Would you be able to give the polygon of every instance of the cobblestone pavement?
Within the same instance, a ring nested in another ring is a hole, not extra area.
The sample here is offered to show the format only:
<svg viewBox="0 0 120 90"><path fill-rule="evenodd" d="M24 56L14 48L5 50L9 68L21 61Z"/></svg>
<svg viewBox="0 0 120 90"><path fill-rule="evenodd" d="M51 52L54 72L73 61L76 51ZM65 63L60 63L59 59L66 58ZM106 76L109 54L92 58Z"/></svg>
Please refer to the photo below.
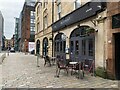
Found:
<svg viewBox="0 0 120 90"><path fill-rule="evenodd" d="M37 88L118 88L118 81L103 79L99 77L94 77L89 75L85 75L84 79L77 79L73 74L72 77L69 73L68 77L65 72L61 70L60 76L59 78L53 77L55 76L55 72L56 68L55 65L50 67L49 66L45 66L43 65L44 61L43 59L40 59L40 64L39 62L40 67L37 67L36 60L36 56L32 55L26 55L22 53L10 53L10 54L4 61L2 65L2 80L3 88Z"/></svg>

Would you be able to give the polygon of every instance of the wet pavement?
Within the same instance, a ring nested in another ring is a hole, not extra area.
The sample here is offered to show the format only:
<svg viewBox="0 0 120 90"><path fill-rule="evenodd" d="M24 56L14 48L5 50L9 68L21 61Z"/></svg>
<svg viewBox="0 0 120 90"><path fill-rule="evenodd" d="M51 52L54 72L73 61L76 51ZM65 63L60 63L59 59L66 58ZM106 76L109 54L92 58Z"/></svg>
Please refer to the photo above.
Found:
<svg viewBox="0 0 120 90"><path fill-rule="evenodd" d="M118 81L114 80L110 80L101 78L100 77L96 77L89 75L85 74L85 75L84 79L80 79L76 78L76 75L72 75L71 77L70 72L68 76L67 75L63 70L61 70L60 77L58 78L55 77L56 66L55 65L51 66L52 67L46 66L44 68L44 61L41 57L39 63L40 67L37 67L37 60L36 62L37 57L33 55L28 54L26 55L23 53L10 53L10 55L6 57L3 63L1 69L2 67L2 84L3 88L38 88L118 88Z"/></svg>

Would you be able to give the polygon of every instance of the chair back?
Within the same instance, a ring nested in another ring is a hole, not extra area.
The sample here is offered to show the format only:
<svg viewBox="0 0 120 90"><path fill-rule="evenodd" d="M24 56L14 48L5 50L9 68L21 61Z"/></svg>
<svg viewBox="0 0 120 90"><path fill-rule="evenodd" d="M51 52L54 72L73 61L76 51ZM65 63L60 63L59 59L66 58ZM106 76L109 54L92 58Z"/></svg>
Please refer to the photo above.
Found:
<svg viewBox="0 0 120 90"><path fill-rule="evenodd" d="M44 59L46 62L50 62L50 60L49 56L45 56Z"/></svg>

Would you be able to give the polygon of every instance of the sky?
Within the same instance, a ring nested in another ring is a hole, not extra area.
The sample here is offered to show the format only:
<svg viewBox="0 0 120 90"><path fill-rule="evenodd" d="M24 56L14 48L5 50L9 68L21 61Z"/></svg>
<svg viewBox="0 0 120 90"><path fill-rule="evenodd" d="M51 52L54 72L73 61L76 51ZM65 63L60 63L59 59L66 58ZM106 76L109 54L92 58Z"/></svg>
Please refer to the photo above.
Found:
<svg viewBox="0 0 120 90"><path fill-rule="evenodd" d="M19 17L21 10L22 12L23 5L25 0L0 0L0 11L1 11L4 18L4 34L7 39L11 39L15 31L15 17Z"/></svg>

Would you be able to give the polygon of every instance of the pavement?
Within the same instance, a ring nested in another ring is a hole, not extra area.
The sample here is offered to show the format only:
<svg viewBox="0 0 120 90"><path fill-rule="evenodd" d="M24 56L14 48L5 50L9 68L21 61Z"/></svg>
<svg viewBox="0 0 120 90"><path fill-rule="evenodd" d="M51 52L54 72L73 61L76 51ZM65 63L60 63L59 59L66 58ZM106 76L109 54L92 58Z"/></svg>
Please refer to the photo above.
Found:
<svg viewBox="0 0 120 90"><path fill-rule="evenodd" d="M37 67L37 57L33 55L27 54L29 55L25 55L24 53L10 53L10 55L6 57L3 63L2 64L2 87L5 88L118 88L118 81L116 80L110 80L101 78L96 76L97 77L92 76L88 74L85 74L85 77L82 79L80 79L76 78L76 75L72 75L71 77L70 72L68 76L67 75L64 71L61 70L60 76L59 78L55 77L56 66L55 65L51 66L52 67L46 66L44 68L44 61L41 57L39 60L40 60L39 65L41 67Z"/></svg>

